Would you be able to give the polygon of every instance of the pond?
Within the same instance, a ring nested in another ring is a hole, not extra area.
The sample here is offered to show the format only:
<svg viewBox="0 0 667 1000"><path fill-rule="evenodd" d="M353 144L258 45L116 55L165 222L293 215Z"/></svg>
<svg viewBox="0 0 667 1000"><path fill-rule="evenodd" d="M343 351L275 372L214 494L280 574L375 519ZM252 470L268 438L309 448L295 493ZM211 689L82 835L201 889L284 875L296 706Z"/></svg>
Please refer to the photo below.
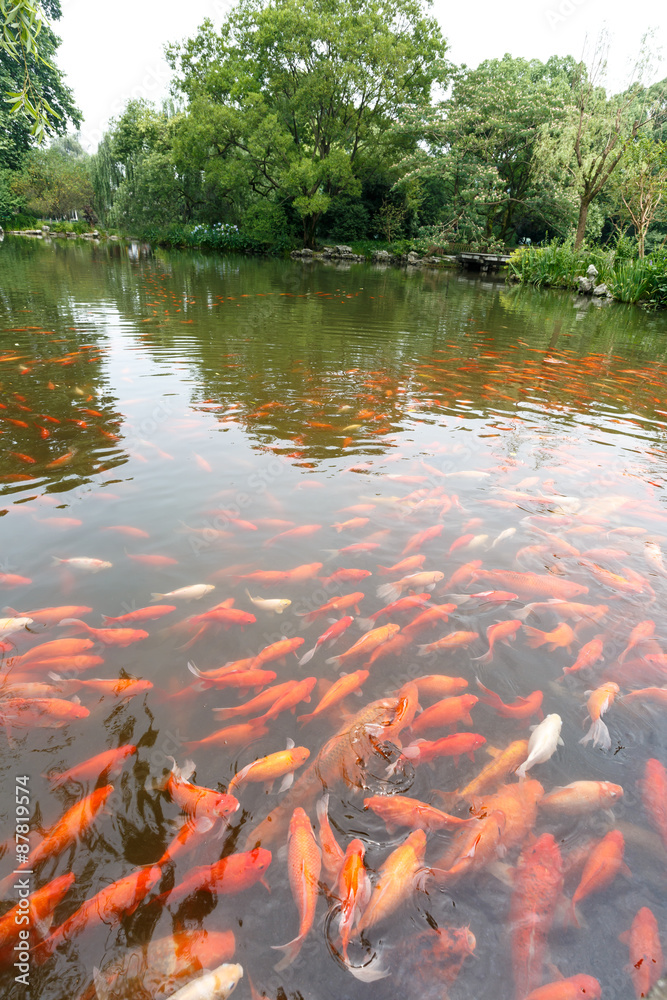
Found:
<svg viewBox="0 0 667 1000"><path fill-rule="evenodd" d="M666 941L667 765L667 570L662 561L667 529L667 316L460 274L153 251L147 246L7 239L0 246L0 586L3 596L1 691L3 848L2 991L8 999L167 997L217 965L240 962L237 997L518 999L562 977L594 976L606 1000L638 997L660 967L654 926ZM537 724L526 776L515 774Z"/></svg>

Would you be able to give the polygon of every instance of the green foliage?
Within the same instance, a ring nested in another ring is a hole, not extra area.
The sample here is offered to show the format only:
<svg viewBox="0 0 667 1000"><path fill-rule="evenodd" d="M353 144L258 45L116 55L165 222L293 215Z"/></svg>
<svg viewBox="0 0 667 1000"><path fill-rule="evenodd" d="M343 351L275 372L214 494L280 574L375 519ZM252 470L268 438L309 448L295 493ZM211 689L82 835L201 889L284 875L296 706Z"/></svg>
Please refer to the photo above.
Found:
<svg viewBox="0 0 667 1000"><path fill-rule="evenodd" d="M609 290L613 296L623 302L634 303L643 300L649 306L655 308L667 308L667 253L663 252L649 257L623 261L617 265L607 281Z"/></svg>
<svg viewBox="0 0 667 1000"><path fill-rule="evenodd" d="M196 248L226 252L234 252L248 254L283 253L292 247L284 238L279 238L274 241L259 239L247 233L239 231L235 225L223 223L212 225L201 224L197 225L175 224L165 227L149 226L133 230L131 236L162 246L177 248Z"/></svg>
<svg viewBox="0 0 667 1000"><path fill-rule="evenodd" d="M90 231L91 227L86 221L77 221L67 220L69 221L49 222L48 223L50 230L54 232L74 232L81 235Z"/></svg>
<svg viewBox="0 0 667 1000"><path fill-rule="evenodd" d="M0 225L15 228L14 222L14 218L21 210L26 205L24 201L13 189L12 184L15 175L12 171L0 168Z"/></svg>
<svg viewBox="0 0 667 1000"><path fill-rule="evenodd" d="M403 141L387 129L402 106L429 106L432 83L446 81L445 44L436 21L425 16L420 0L292 0L240 0L218 33L208 20L194 39L168 50L171 64L178 71L177 86L190 103L175 143L176 162L201 169L230 197L241 198L243 192L266 197L278 197L293 207L302 220L304 243L312 244L318 223L337 195L359 195L361 188L359 172L366 157L392 163Z"/></svg>
<svg viewBox="0 0 667 1000"><path fill-rule="evenodd" d="M508 267L509 276L526 283L538 286L575 287L577 277L585 275L589 265L593 264L598 270L600 282L607 282L612 272L614 252L584 245L575 250L572 241L553 240L547 245L540 247L526 246L520 247L511 254Z"/></svg>
<svg viewBox="0 0 667 1000"><path fill-rule="evenodd" d="M85 212L93 201L93 191L89 174L89 159L78 144L53 144L48 150L40 149L33 150L27 155L22 170L15 175L12 185L13 192L23 200L31 212L43 218L61 218Z"/></svg>

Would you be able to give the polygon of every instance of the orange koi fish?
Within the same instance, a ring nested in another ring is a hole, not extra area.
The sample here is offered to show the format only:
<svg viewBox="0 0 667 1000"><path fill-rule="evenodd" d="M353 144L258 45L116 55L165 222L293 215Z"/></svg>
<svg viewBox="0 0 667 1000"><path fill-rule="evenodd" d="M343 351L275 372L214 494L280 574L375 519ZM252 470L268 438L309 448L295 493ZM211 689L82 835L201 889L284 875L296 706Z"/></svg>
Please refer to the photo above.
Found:
<svg viewBox="0 0 667 1000"><path fill-rule="evenodd" d="M389 568L378 564L378 571L379 575L390 575L394 573L400 574L409 571L415 571L421 569L426 558L426 555L417 555L405 558Z"/></svg>
<svg viewBox="0 0 667 1000"><path fill-rule="evenodd" d="M506 824L505 814L501 810L497 809L486 814L468 828L459 830L454 836L449 847L441 857L436 860L430 868L430 872L438 885L446 885L466 874L479 871L498 858L504 851L501 840Z"/></svg>
<svg viewBox="0 0 667 1000"><path fill-rule="evenodd" d="M354 929L370 900L371 890L370 880L364 864L365 845L356 837L348 844L341 867L335 892L341 906L338 928L341 941L341 949L344 962L348 964L348 945Z"/></svg>
<svg viewBox="0 0 667 1000"><path fill-rule="evenodd" d="M158 865L148 868L140 868L125 877L102 889L86 901L48 938L34 949L33 954L38 963L45 961L60 945L71 940L85 929L100 924L110 927L118 924L123 917L131 915L150 891L159 881L162 875L162 870Z"/></svg>
<svg viewBox="0 0 667 1000"><path fill-rule="evenodd" d="M601 986L598 980L586 974L580 974L560 980L535 988L524 1000L583 1000L600 1000L602 993Z"/></svg>
<svg viewBox="0 0 667 1000"><path fill-rule="evenodd" d="M89 639L72 639L55 640L33 647L14 661L16 665L24 668L30 664L35 664L58 657L64 657L75 656L91 648L95 644Z"/></svg>
<svg viewBox="0 0 667 1000"><path fill-rule="evenodd" d="M642 802L650 824L659 835L667 851L667 771L660 761L652 757L646 763L642 779L640 783Z"/></svg>
<svg viewBox="0 0 667 1000"><path fill-rule="evenodd" d="M459 722L472 725L470 710L479 700L476 696L467 694L442 699L423 711L415 720L412 725L412 732L415 736L431 728L453 725Z"/></svg>
<svg viewBox="0 0 667 1000"><path fill-rule="evenodd" d="M423 763L431 764L436 758L447 756L454 757L456 767L461 756L466 754L474 763L474 752L487 742L482 735L474 733L456 733L433 741L422 739L416 740L404 747L398 760L405 758L410 760L415 767ZM390 767L392 772L396 768L396 763Z"/></svg>
<svg viewBox="0 0 667 1000"><path fill-rule="evenodd" d="M489 644L489 649L487 653L473 659L479 662L486 663L492 662L493 658L493 650L495 642L501 642L505 645L509 645L509 640L514 639L518 630L522 625L521 620L517 619L497 623L488 627L486 633L486 638Z"/></svg>
<svg viewBox="0 0 667 1000"><path fill-rule="evenodd" d="M299 930L297 936L285 945L271 947L286 952L283 958L276 966L276 970L281 971L294 962L313 924L318 894L318 885L322 862L321 852L314 835L311 823L303 808L297 807L292 814L288 837L288 875L293 898L296 904L299 915Z"/></svg>
<svg viewBox="0 0 667 1000"><path fill-rule="evenodd" d="M54 787L59 787L69 781L81 783L90 781L90 782L117 776L120 772L126 759L137 752L137 747L131 744L127 744L118 748L103 752L65 771L49 773L47 777Z"/></svg>
<svg viewBox="0 0 667 1000"><path fill-rule="evenodd" d="M20 937L20 929L26 922L21 915L27 911L30 915L32 927L42 935L45 929L51 925L54 912L75 881L74 873L69 872L60 876L34 892L28 898L29 906L28 911L18 903L0 918L0 965L10 965L16 957L15 947L22 943ZM17 946L16 951L20 950Z"/></svg>
<svg viewBox="0 0 667 1000"><path fill-rule="evenodd" d="M302 680L294 682L290 690L287 691L276 699L271 707L262 715L251 721L262 724L265 720L274 719L283 711L295 711L296 705L303 701L310 702L311 698L311 693L317 682L317 677L310 677Z"/></svg>
<svg viewBox="0 0 667 1000"><path fill-rule="evenodd" d="M96 640L110 646L125 647L135 642L148 638L149 633L144 630L127 628L113 629L99 629L91 627L79 619L68 618L63 620L58 624L62 627L70 625L76 625L78 629L85 632Z"/></svg>
<svg viewBox="0 0 667 1000"><path fill-rule="evenodd" d="M345 652L337 656L331 657L325 661L327 665L334 664L339 667L348 660L370 654L400 631L400 626L396 624L388 624L368 632L364 635Z"/></svg>
<svg viewBox="0 0 667 1000"><path fill-rule="evenodd" d="M294 538L300 538L309 537L321 530L322 525L304 525L289 529L272 536L264 542L265 547L271 545L280 540L290 540Z"/></svg>
<svg viewBox="0 0 667 1000"><path fill-rule="evenodd" d="M616 695L620 690L619 685L612 681L605 683L590 693L587 703L588 710L591 721L591 726L588 732L579 742L584 745L593 740L593 747L600 745L605 749L611 748L611 739L606 725L601 717L612 704Z"/></svg>
<svg viewBox="0 0 667 1000"><path fill-rule="evenodd" d="M358 615L359 611L358 605L365 596L363 592L356 592L351 594L334 597L313 611L302 613L297 612L297 616L303 618L306 622L310 623L318 618L331 612L339 612L352 607Z"/></svg>
<svg viewBox="0 0 667 1000"><path fill-rule="evenodd" d="M661 977L665 967L657 920L649 907L643 907L636 913L629 930L619 935L619 940L629 948L629 963L627 969L631 977L637 1000L648 997L653 987Z"/></svg>
<svg viewBox="0 0 667 1000"><path fill-rule="evenodd" d="M425 831L418 829L409 834L405 841L390 854L380 867L377 880L366 908L360 917L357 930L361 933L381 922L397 910L412 893L417 883L419 874L422 869L427 839Z"/></svg>
<svg viewBox="0 0 667 1000"><path fill-rule="evenodd" d="M168 605L153 605L148 607L134 610L121 616L115 617L104 615L102 617L105 624L113 623L115 624L131 622L140 622L154 620L158 619L177 610L176 606Z"/></svg>
<svg viewBox="0 0 667 1000"><path fill-rule="evenodd" d="M489 791L516 769L526 757L528 746L528 740L519 740L511 743L503 751L498 751L493 748L488 748L494 759L485 766L480 773L461 789L452 793L444 792L437 793L439 799L441 799L445 808L452 809L457 805L464 802L468 803L474 801L483 794Z"/></svg>
<svg viewBox="0 0 667 1000"><path fill-rule="evenodd" d="M164 567L174 565L176 565L178 561L174 558L156 554L134 554L126 553L127 557L137 562L153 567Z"/></svg>
<svg viewBox="0 0 667 1000"><path fill-rule="evenodd" d="M568 600L588 592L588 587L565 580L552 574L543 575L500 570L478 570L474 572L474 580L483 579L493 585L501 587L516 593L521 599L529 599L535 595L557 598Z"/></svg>
<svg viewBox="0 0 667 1000"><path fill-rule="evenodd" d="M276 660L284 662L286 657L291 653L296 651L306 641L301 637L292 639L282 639L265 647L253 658L250 665L250 669L257 669L268 663Z"/></svg>
<svg viewBox="0 0 667 1000"><path fill-rule="evenodd" d="M425 544L441 534L445 525L439 524L430 527L413 535L408 541L402 551L403 556L416 549L420 549Z"/></svg>
<svg viewBox="0 0 667 1000"><path fill-rule="evenodd" d="M543 715L541 708L543 697L543 690L536 690L527 696L518 698L511 704L504 703L497 694L485 687L477 677L476 684L480 691L479 700L492 708L502 718L527 719L536 714L542 719Z"/></svg>
<svg viewBox="0 0 667 1000"><path fill-rule="evenodd" d="M541 799L540 808L556 814L571 815L584 815L599 809L609 809L623 797L624 791L622 787L607 781L575 781L566 786L555 788Z"/></svg>
<svg viewBox="0 0 667 1000"><path fill-rule="evenodd" d="M514 886L510 907L510 932L513 971L517 1000L523 1000L527 994L541 982L547 939L554 917L556 905L561 896L563 887L563 865L560 851L551 833L543 833L531 846L525 847L519 858L514 876Z"/></svg>
<svg viewBox="0 0 667 1000"><path fill-rule="evenodd" d="M172 767L164 787L174 802L195 821L202 819L208 820L212 817L224 820L239 809L239 801L231 794L226 794L201 786L193 784L189 780L195 770L194 762L188 760L182 768L178 767L174 758L169 758L172 762ZM211 821L209 829L215 824ZM200 829L205 828L200 823Z"/></svg>
<svg viewBox="0 0 667 1000"><path fill-rule="evenodd" d="M304 747L295 747L294 741L288 738L286 749L266 756L251 762L235 774L228 787L228 794L235 794L237 789L245 782L265 782L272 784L276 778L284 777L279 791L284 791L293 785L294 773L310 756L310 750Z"/></svg>
<svg viewBox="0 0 667 1000"><path fill-rule="evenodd" d="M430 626L447 622L449 614L457 609L457 605L449 603L447 604L429 606L423 611L410 623L404 627L402 631L412 637L424 628Z"/></svg>
<svg viewBox="0 0 667 1000"><path fill-rule="evenodd" d="M392 796L372 796L364 799L364 808L372 811L384 821L390 834L398 827L408 827L429 832L437 830L451 830L477 821L473 818L462 819L445 813L433 806L419 800L400 795Z"/></svg>
<svg viewBox="0 0 667 1000"><path fill-rule="evenodd" d="M420 697L434 697L439 699L449 696L458 694L468 687L468 682L465 678L459 677L451 677L447 675L434 674L432 675L425 675L415 678L414 682L417 687Z"/></svg>
<svg viewBox="0 0 667 1000"><path fill-rule="evenodd" d="M366 670L359 670L349 674L345 675L338 679L329 689L312 712L297 717L297 721L303 724L309 722L338 703L350 694L360 689L370 673Z"/></svg>
<svg viewBox="0 0 667 1000"><path fill-rule="evenodd" d="M325 587L328 587L335 583L350 583L357 582L372 575L370 571L366 570L352 568L348 569L343 568L336 571L328 577L320 577L320 580Z"/></svg>
<svg viewBox="0 0 667 1000"><path fill-rule="evenodd" d="M454 648L466 647L480 636L477 632L460 631L456 631L436 641L428 644L419 645L417 655L420 656L426 656L432 653Z"/></svg>
<svg viewBox="0 0 667 1000"><path fill-rule="evenodd" d="M74 720L86 718L90 715L90 711L76 701L69 701L55 697L37 698L22 698L18 697L4 700L0 702L0 724L9 728L13 727L60 728Z"/></svg>
<svg viewBox="0 0 667 1000"><path fill-rule="evenodd" d="M652 620L646 620L639 623L631 631L628 644L619 656L618 661L623 663L627 655L635 646L639 645L645 640L652 637L655 631L655 622Z"/></svg>
<svg viewBox="0 0 667 1000"><path fill-rule="evenodd" d="M586 863L579 883L572 898L569 916L570 920L575 926L579 926L575 908L577 903L591 895L601 891L608 887L619 873L629 876L630 872L623 860L624 848L624 836L619 830L612 830L603 837L592 851Z"/></svg>
<svg viewBox="0 0 667 1000"><path fill-rule="evenodd" d="M585 669L599 661L603 654L604 642L604 635L598 635L581 647L575 663L568 667L563 667L563 676L580 670ZM559 680L563 680L562 676Z"/></svg>
<svg viewBox="0 0 667 1000"><path fill-rule="evenodd" d="M543 645L548 645L549 651L554 651L555 649L565 647L569 649L572 643L576 641L576 635L573 631L570 626L565 623L561 623L554 629L550 632L545 632L529 626L523 625L524 630L527 636L527 643L532 648L537 648Z"/></svg>
<svg viewBox="0 0 667 1000"><path fill-rule="evenodd" d="M87 613L92 612L92 607L86 606L61 606L59 607L53 607L37 609L30 612L25 612L34 622L45 625L51 625L56 624L66 617L75 617ZM6 609L13 614L18 614L12 609Z"/></svg>
<svg viewBox="0 0 667 1000"><path fill-rule="evenodd" d="M377 597L384 599L389 599L395 601L399 598L403 590L408 589L424 588L427 590L432 590L437 582L444 578L444 574L440 572L419 571L408 575L390 584L384 584L377 588Z"/></svg>
<svg viewBox="0 0 667 1000"><path fill-rule="evenodd" d="M263 848L257 848L250 851L231 854L212 864L199 866L191 869L183 880L161 898L168 899L170 905L175 906L196 892L205 891L215 896L222 895L233 895L246 890L259 883L269 888L263 877L272 860L271 852Z"/></svg>
<svg viewBox="0 0 667 1000"><path fill-rule="evenodd" d="M369 630L373 628L379 618L386 615L390 615L395 612L410 610L424 606L430 599L430 594L426 593L414 594L394 601L368 617L369 618L358 618L358 624L364 630Z"/></svg>
<svg viewBox="0 0 667 1000"><path fill-rule="evenodd" d="M223 728L202 739L186 742L185 746L190 749L203 748L214 746L240 746L260 738L268 733L268 728L264 725L252 721Z"/></svg>
<svg viewBox="0 0 667 1000"><path fill-rule="evenodd" d="M255 713L261 712L271 707L279 697L291 690L296 681L288 681L283 683L269 687L247 702L237 706L224 708L214 708L213 712L217 720L222 721L242 715L251 716ZM225 668L221 668L219 676L223 676Z"/></svg>

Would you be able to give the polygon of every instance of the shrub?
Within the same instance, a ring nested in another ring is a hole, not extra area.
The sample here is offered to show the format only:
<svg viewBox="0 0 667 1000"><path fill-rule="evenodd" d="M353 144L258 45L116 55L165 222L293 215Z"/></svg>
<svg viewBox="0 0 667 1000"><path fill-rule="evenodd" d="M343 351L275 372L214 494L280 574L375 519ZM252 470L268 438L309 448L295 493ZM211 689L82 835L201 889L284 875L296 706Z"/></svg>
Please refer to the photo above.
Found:
<svg viewBox="0 0 667 1000"><path fill-rule="evenodd" d="M539 286L574 287L577 277L585 275L588 267L592 264L597 268L601 281L607 281L612 272L613 262L613 251L583 246L575 251L571 241L554 240L543 247L521 247L511 254L508 266L510 276L524 282Z"/></svg>

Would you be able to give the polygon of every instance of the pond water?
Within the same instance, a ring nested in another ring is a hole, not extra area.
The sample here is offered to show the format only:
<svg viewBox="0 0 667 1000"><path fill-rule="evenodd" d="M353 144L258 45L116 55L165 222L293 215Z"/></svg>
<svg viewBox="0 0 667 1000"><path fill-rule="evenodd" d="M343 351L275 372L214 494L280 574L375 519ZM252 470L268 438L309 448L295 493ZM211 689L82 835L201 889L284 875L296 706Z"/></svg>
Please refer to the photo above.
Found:
<svg viewBox="0 0 667 1000"><path fill-rule="evenodd" d="M577 973L596 977L606 1000L635 996L623 934L647 906L666 942L667 779L665 570L661 557L667 535L667 316L458 274L172 253L136 246L5 240L0 247L0 584L6 616L32 621L3 623L1 773L4 849L0 867L4 913L20 903L19 883L33 892L25 940L0 917L3 997L48 1000L94 996L93 969L101 969L99 997L167 997L204 969L235 961L244 966L237 997L508 999ZM332 831L342 852L359 837L375 894L343 957L334 876L321 868L307 823L286 844L290 818L303 807L317 834L325 785ZM563 743L519 780L513 772L526 750L472 793L463 789L515 741L527 740L542 714L561 716ZM217 815L189 784L166 784L173 757L197 785L224 793L240 768L286 748L288 739L311 752L307 762L274 760L277 781L239 781ZM580 742L589 727L588 692L612 681L608 745ZM459 830L428 827L424 853L414 799L471 822ZM463 732L460 754L419 761L419 743ZM363 800L376 796L404 808L404 825L389 826ZM423 710L449 696L475 695L470 713L451 702L420 725L415 693ZM310 902L303 943L294 961L275 971ZM328 709L305 721L334 682L358 671ZM614 783L577 788L543 807L541 795L576 781ZM298 662L344 616L338 639ZM55 780L102 753L125 747L119 754ZM27 981L12 963L28 941ZM24 854L26 823L31 854L25 875L14 875ZM205 867L232 855L226 879ZM647 930L644 965L660 966ZM367 649L334 662L365 634ZM488 657L488 627L505 622ZM477 679L514 709L505 709L477 687ZM260 708L223 713L257 696ZM279 790L288 768L296 767L292 788ZM82 813L65 814L97 791ZM436 604L431 621L410 623ZM576 889L576 926L567 910Z"/></svg>

